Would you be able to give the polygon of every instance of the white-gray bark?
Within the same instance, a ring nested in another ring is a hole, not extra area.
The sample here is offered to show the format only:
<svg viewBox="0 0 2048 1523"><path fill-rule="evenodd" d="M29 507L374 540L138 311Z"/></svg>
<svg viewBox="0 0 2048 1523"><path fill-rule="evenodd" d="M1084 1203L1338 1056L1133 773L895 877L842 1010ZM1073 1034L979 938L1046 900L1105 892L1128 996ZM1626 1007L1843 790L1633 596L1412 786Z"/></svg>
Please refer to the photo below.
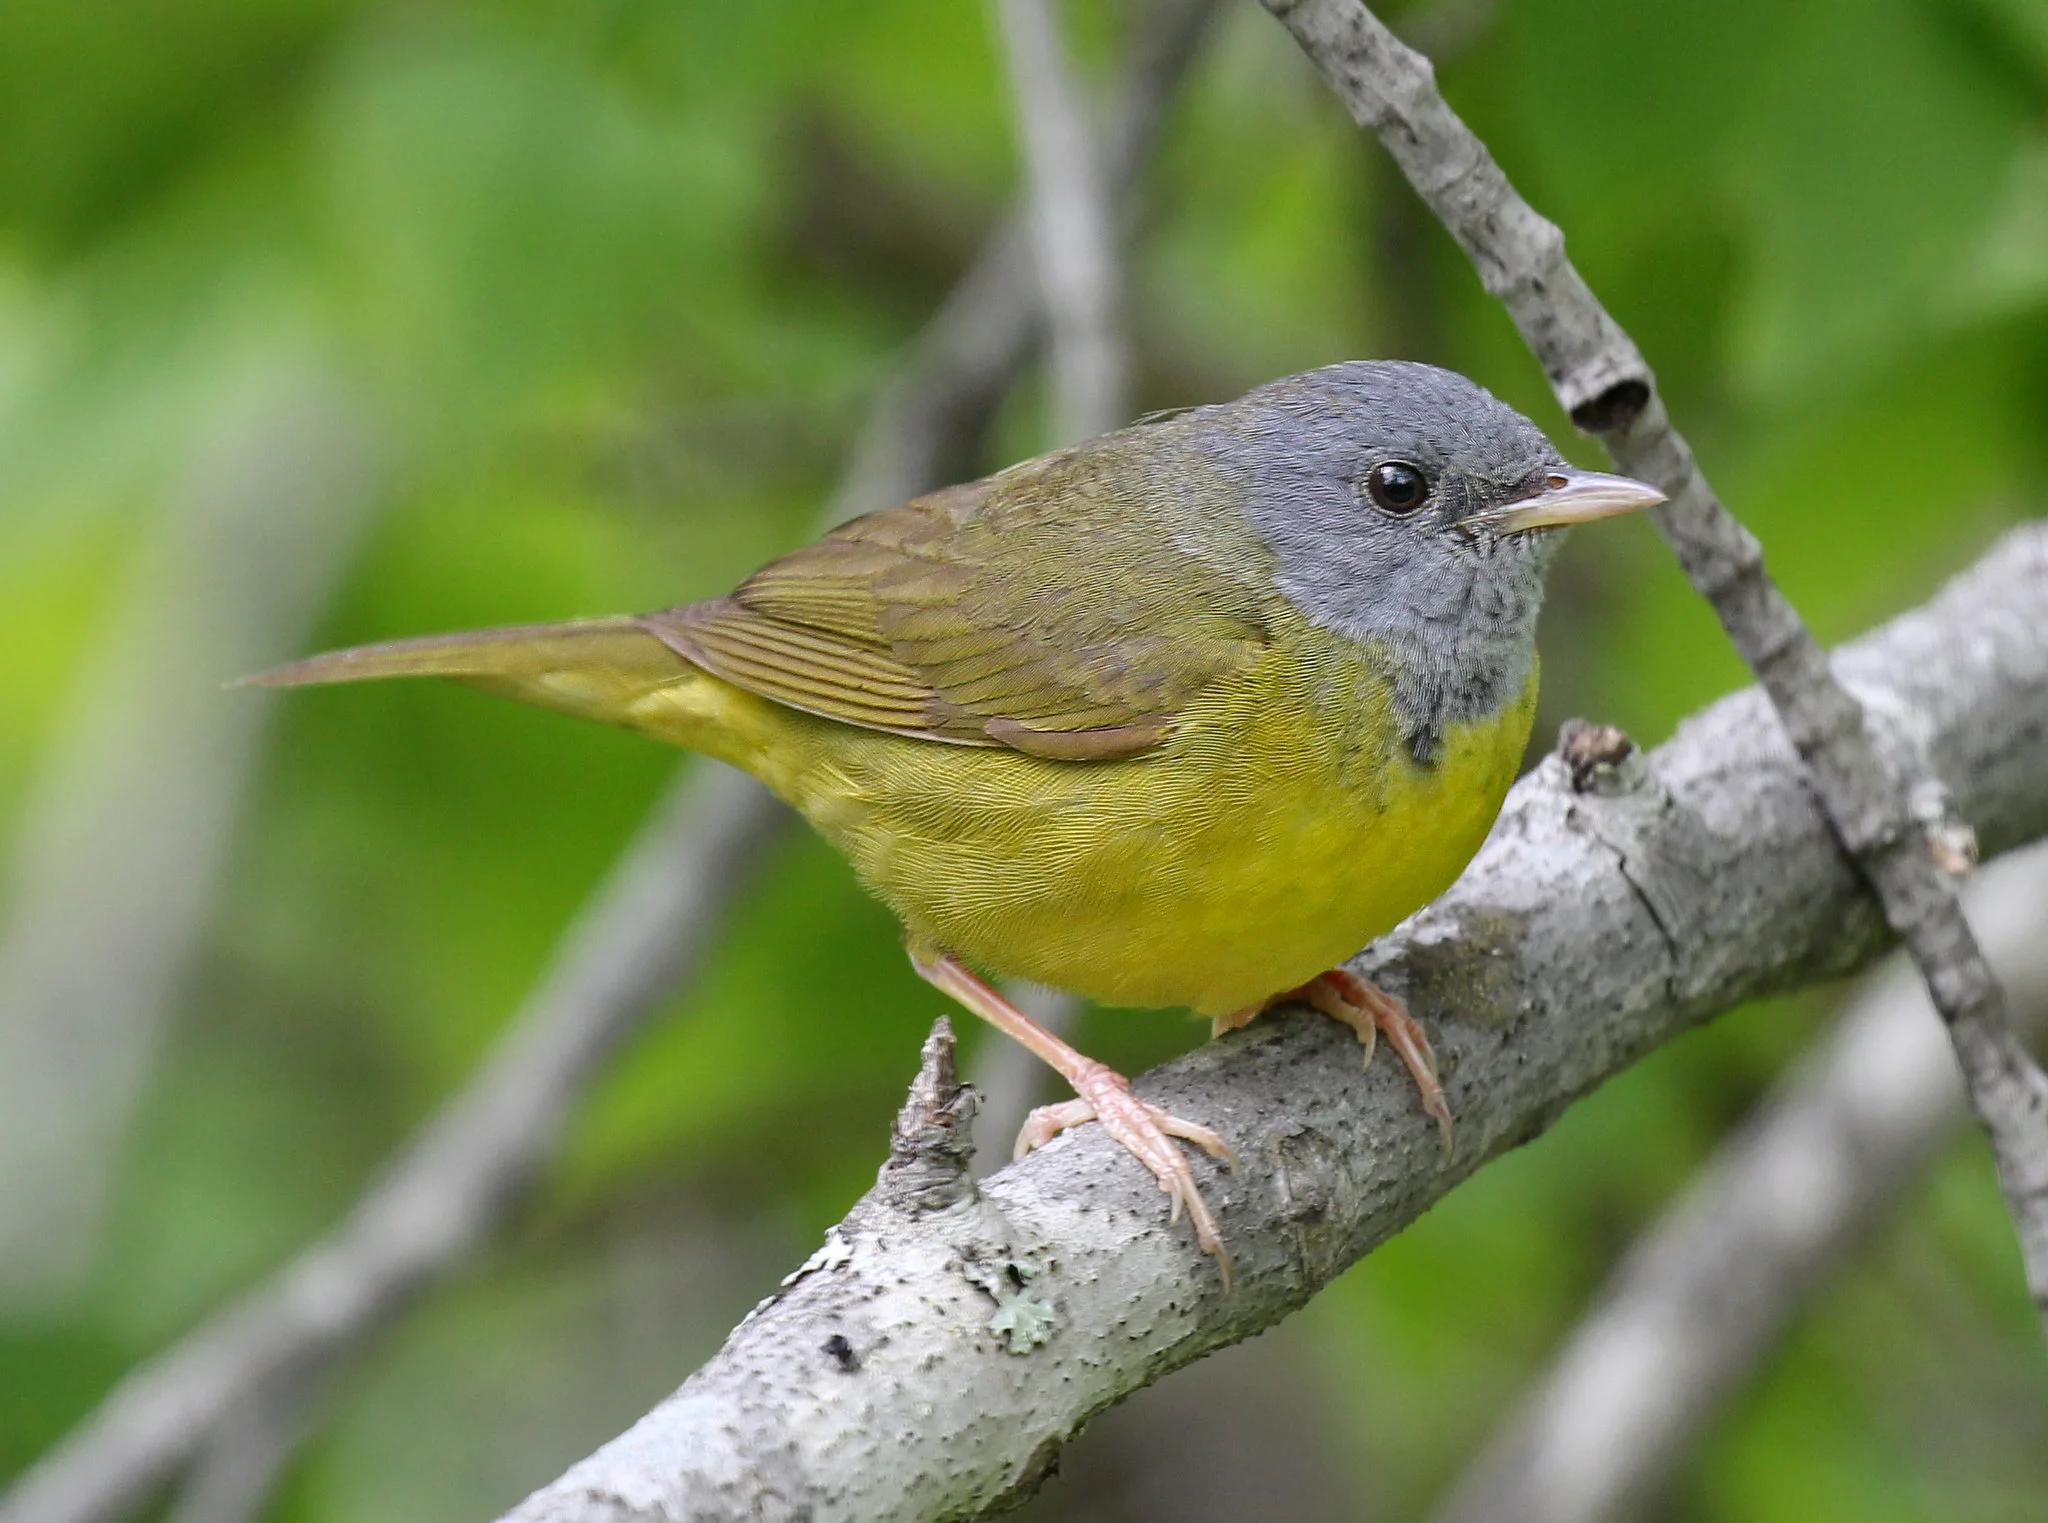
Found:
<svg viewBox="0 0 2048 1523"><path fill-rule="evenodd" d="M635 1427L506 1515L509 1523L684 1523L957 1519L998 1511L1035 1487L1090 1416L1174 1368L1273 1324L1489 1158L1540 1133L1571 1101L1652 1048L1732 1003L1853 971L1888 944L1886 921L1816 805L1803 769L1761 693L1751 689L1711 706L1650 756L1582 743L1519 783L1486 846L1451 891L1360 956L1354 966L1404 997L1431 1028L1461 1132L1452 1159L1392 1063L1359 1074L1354 1041L1326 1020L1283 1012L1141 1079L1139 1092L1222 1131L1244 1159L1239 1177L1196 1163L1237 1261L1234 1292L1167 1214L1154 1182L1091 1128L1082 1128L977 1186L966 1175L966 1105L928 1058L879 1181L806 1265L737 1328L723 1350ZM2048 528L2021 529L1936 600L1839 653L1834 669L1879 717L1888 746L1953 778L1959 805L1994 853L2048 831Z"/></svg>
<svg viewBox="0 0 2048 1523"><path fill-rule="evenodd" d="M2048 1330L2048 1078L2017 1039L2000 988L1976 944L1941 863L1955 827L1944 817L1930 833L1918 805L1939 801L1943 780L1908 759L1905 772L1887 771L1854 699L1831 679L1824 651L1766 571L1759 543L1718 499L1665 410L1649 366L1567 258L1563 233L1518 194L1486 149L1438 93L1430 61L1401 42L1360 0L1261 0L1295 38L1359 124L1375 132L1408 179L1472 260L1489 292L1501 299L1576 424L1600 439L1623 469L1664 489L1669 500L1651 513L1697 591L1708 600L1774 706L1838 837L1854 857L1918 964L1946 1024L1975 1112L1989 1139L2039 1315Z"/></svg>
<svg viewBox="0 0 2048 1523"><path fill-rule="evenodd" d="M1620 1523L1652 1503L1732 1397L1768 1358L1787 1328L1876 1224L1910 1198L1911 1183L1967 1118L1966 1097L1920 978L1909 961L1899 958L1848 1004L1828 1038L1792 1071L1630 1250L1587 1315L1438 1514L1443 1523ZM2048 843L2036 843L1989 865L1965 892L1965 906L2025 1026L2037 1034L2048 1022Z"/></svg>

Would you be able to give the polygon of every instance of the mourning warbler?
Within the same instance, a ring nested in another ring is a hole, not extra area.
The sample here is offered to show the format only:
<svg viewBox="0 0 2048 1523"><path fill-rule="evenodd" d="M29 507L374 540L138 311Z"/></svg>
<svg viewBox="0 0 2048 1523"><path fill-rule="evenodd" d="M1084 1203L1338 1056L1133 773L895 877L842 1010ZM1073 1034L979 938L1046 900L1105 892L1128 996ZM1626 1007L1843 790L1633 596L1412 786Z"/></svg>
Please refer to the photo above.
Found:
<svg viewBox="0 0 2048 1523"><path fill-rule="evenodd" d="M1133 1096L1128 1081L1034 1024L969 969L1020 976L1123 1006L1191 1006L1225 1030L1284 997L1302 997L1371 1038L1386 1030L1449 1136L1428 1040L1395 999L1335 965L1447 887L1477 849L1499 809L1529 734L1538 674L1533 635L1546 572L1563 528L1660 501L1644 483L1569 468L1537 427L1462 376L1415 363L1348 362L1273 381L1232 402L1180 411L852 521L758 571L727 595L652 613L395 641L320 655L253 679L273 686L429 674L620 725L721 758L759 777L844 853L867 888L897 913L920 974L1052 1064L1079 1098L1033 1112L1018 1151L1093 1118L1146 1165L1228 1273L1216 1226L1174 1137L1231 1156L1218 1133Z"/></svg>

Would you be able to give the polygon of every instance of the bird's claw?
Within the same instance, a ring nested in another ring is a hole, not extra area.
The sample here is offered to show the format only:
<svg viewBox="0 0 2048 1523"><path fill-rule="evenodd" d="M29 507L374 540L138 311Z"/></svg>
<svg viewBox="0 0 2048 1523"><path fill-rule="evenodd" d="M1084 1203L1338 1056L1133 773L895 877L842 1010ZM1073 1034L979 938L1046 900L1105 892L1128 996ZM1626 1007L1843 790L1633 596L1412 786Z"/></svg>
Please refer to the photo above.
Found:
<svg viewBox="0 0 2048 1523"><path fill-rule="evenodd" d="M1365 1064L1371 1063L1377 1034L1383 1031L1414 1079L1425 1112L1437 1121L1442 1135L1446 1160L1453 1155L1455 1145L1454 1122L1441 1082L1437 1059L1426 1032L1401 1001L1372 982L1342 967L1321 975L1293 994L1354 1030L1365 1048Z"/></svg>
<svg viewBox="0 0 2048 1523"><path fill-rule="evenodd" d="M1073 1082L1079 1098L1032 1110L1017 1138L1015 1156L1020 1158L1069 1128L1093 1120L1151 1172L1171 1201L1170 1218L1176 1224L1184 1210L1194 1224L1199 1247L1215 1256L1227 1287L1231 1277L1231 1265L1214 1217L1202 1197L1185 1154L1172 1141L1176 1138L1191 1142L1237 1172L1240 1160L1226 1140L1213 1129L1175 1116L1161 1106L1135 1096L1126 1077L1097 1064Z"/></svg>

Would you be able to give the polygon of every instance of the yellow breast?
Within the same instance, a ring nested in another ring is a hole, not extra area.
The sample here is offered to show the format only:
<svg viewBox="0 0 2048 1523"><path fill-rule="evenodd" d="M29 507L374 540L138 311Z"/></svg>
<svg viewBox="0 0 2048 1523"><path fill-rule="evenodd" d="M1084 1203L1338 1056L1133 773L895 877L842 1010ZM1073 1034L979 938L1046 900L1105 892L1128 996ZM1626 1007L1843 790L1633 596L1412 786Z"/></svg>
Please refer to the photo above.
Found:
<svg viewBox="0 0 2048 1523"><path fill-rule="evenodd" d="M1387 687L1371 652L1303 623L1284 631L1258 664L1190 706L1161 750L1121 762L1062 763L997 749L951 746L861 730L780 708L705 676L690 707L716 703L721 744L677 736L760 774L848 856L863 882L899 915L911 937L992 971L1064 987L1106 1003L1232 1012L1302 983L1351 954L1446 888L1478 848L1498 811L1530 732L1536 677L1500 716L1448 729L1432 766L1418 765L1401 744Z"/></svg>

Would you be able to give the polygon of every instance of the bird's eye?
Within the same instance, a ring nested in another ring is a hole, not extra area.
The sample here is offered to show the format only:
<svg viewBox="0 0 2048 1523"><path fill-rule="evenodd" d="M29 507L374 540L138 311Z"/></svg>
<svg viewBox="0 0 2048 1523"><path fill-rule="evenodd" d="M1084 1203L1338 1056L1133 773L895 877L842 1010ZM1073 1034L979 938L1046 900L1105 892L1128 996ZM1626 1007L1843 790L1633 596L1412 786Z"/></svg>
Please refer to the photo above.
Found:
<svg viewBox="0 0 2048 1523"><path fill-rule="evenodd" d="M1375 466L1368 475L1366 485L1373 503L1384 512L1397 516L1406 516L1413 513L1428 500L1429 484L1422 471L1414 465L1401 461L1388 461Z"/></svg>

